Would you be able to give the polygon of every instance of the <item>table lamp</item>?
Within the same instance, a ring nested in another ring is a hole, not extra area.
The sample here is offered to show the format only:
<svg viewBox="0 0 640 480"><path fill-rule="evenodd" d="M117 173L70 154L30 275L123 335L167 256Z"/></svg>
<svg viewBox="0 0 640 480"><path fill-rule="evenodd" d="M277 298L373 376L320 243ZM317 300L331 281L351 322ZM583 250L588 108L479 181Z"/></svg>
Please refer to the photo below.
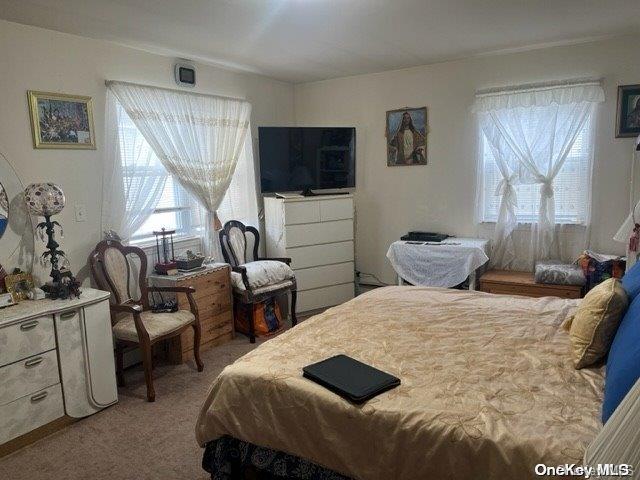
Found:
<svg viewBox="0 0 640 480"><path fill-rule="evenodd" d="M42 287L49 299L64 299L69 298L73 295L79 297L80 293L79 284L68 269L59 269L60 258L68 263L64 252L58 249L59 245L55 240L55 227L59 228L62 235L62 226L56 221L52 221L50 217L61 212L65 205L65 197L61 188L53 183L35 183L27 186L24 192L25 202L30 213L35 216L43 216L46 221L39 223L36 227L40 237L44 242L45 238L43 232L47 234L47 250L43 253L41 258L44 263L49 262L51 266L50 276L53 280Z"/></svg>
<svg viewBox="0 0 640 480"><path fill-rule="evenodd" d="M627 244L627 270L636 263L640 254L640 200L634 206L633 202L634 190L635 163L637 152L640 152L640 135L636 140L632 158L631 178L630 185L630 206L631 210L625 221L613 237L615 241Z"/></svg>

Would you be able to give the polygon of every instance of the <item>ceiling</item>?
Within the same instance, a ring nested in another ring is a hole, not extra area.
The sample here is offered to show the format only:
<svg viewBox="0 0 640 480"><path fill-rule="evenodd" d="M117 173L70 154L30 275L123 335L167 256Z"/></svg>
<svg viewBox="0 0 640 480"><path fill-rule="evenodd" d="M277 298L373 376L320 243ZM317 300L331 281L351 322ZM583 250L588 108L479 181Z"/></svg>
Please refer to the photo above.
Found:
<svg viewBox="0 0 640 480"><path fill-rule="evenodd" d="M0 18L8 20L98 39L108 40L149 51L261 74L294 83L422 65L482 54L577 42L600 37L640 32L640 0L0 0Z"/></svg>

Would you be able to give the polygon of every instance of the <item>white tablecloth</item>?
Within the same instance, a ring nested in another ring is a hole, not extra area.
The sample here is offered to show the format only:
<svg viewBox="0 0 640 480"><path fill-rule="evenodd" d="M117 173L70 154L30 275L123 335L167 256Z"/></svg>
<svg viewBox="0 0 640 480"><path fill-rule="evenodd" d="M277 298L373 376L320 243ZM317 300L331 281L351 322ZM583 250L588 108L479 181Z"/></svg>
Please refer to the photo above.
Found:
<svg viewBox="0 0 640 480"><path fill-rule="evenodd" d="M411 244L404 241L396 241L391 244L386 255L398 276L414 285L451 288L465 281L468 277L489 260L488 253L489 241L484 239L462 238L451 237L440 243L420 244Z"/></svg>

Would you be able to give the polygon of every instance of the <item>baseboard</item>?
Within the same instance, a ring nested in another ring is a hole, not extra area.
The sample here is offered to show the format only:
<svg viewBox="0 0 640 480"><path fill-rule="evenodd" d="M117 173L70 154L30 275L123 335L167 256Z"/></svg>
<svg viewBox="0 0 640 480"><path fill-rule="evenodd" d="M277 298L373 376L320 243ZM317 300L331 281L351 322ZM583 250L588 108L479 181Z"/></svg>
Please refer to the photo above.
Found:
<svg viewBox="0 0 640 480"><path fill-rule="evenodd" d="M79 420L80 419L64 416L24 434L10 441L0 445L0 458L10 454L22 448L50 435L55 432Z"/></svg>

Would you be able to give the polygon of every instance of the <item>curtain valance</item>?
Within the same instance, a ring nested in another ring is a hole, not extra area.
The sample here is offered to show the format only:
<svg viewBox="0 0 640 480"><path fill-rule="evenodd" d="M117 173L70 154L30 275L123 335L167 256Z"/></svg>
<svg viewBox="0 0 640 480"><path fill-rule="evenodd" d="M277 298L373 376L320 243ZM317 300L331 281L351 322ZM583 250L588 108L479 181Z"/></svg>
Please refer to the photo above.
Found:
<svg viewBox="0 0 640 480"><path fill-rule="evenodd" d="M533 84L484 90L476 93L476 99L472 109L476 113L526 107L575 104L582 103L598 103L604 101L604 91L599 80L590 80L588 81L580 81L556 83Z"/></svg>

